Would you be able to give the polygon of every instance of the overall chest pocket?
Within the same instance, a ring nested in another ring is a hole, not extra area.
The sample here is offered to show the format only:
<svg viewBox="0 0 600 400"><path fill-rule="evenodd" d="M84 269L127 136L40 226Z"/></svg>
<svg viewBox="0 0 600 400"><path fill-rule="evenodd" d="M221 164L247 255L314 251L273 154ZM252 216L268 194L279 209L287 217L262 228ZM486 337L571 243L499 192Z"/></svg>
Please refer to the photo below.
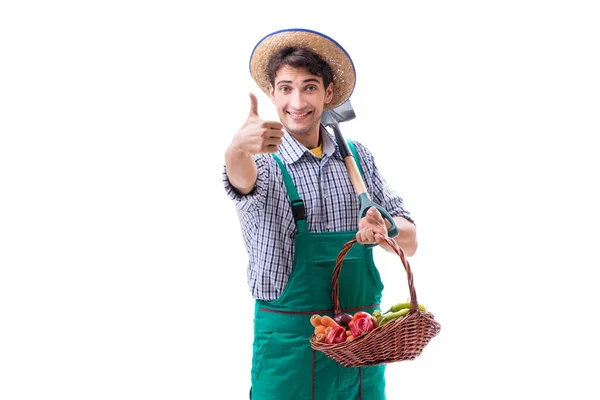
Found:
<svg viewBox="0 0 600 400"><path fill-rule="evenodd" d="M347 257L343 260L341 270L339 276L339 289L338 294L340 302L342 308L353 308L373 305L380 300L383 289L383 283L381 282L380 275L373 262L368 259L357 257ZM312 272L311 282L313 293L313 302L323 309L333 309L332 293L333 287L333 272L336 264L336 260L314 260L312 267Z"/></svg>

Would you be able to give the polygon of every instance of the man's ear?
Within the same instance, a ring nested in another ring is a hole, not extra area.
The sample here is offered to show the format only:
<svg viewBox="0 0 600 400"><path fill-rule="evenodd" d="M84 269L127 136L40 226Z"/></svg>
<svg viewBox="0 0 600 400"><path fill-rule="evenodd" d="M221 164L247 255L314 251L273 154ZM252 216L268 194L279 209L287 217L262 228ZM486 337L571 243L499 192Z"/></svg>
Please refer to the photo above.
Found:
<svg viewBox="0 0 600 400"><path fill-rule="evenodd" d="M274 91L274 89L272 85L271 84L269 92L269 96L271 100L273 103L274 104L275 104Z"/></svg>
<svg viewBox="0 0 600 400"><path fill-rule="evenodd" d="M325 102L325 104L329 104L332 101L333 97L333 83L331 82L326 89Z"/></svg>

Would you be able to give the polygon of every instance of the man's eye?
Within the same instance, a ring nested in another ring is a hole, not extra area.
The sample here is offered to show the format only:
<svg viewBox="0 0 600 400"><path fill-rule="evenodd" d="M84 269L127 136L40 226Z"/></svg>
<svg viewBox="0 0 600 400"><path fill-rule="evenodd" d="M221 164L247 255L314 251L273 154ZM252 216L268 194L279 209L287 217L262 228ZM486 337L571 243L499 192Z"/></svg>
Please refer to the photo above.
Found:
<svg viewBox="0 0 600 400"><path fill-rule="evenodd" d="M313 85L309 85L311 86L307 86L305 90L308 91L313 91L317 90L317 87Z"/></svg>
<svg viewBox="0 0 600 400"><path fill-rule="evenodd" d="M290 89L286 86L282 86L278 89L282 92L286 92Z"/></svg>

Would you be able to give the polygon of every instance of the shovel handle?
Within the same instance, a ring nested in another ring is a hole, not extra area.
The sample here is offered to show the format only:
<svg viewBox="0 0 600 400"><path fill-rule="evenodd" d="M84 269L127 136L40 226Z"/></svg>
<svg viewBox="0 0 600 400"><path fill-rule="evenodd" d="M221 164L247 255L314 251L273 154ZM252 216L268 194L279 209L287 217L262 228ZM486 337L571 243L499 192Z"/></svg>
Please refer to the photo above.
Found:
<svg viewBox="0 0 600 400"><path fill-rule="evenodd" d="M350 154L344 158L344 162L348 171L349 177L355 189L357 196L359 196L364 193L367 193L367 190L361 176L353 156L350 152Z"/></svg>

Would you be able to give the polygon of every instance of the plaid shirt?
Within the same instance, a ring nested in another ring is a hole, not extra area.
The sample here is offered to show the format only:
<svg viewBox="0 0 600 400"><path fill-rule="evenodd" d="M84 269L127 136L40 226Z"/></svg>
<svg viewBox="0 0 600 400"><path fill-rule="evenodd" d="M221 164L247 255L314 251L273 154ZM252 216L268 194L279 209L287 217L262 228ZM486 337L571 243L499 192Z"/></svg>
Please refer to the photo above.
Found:
<svg viewBox="0 0 600 400"><path fill-rule="evenodd" d="M258 178L254 189L249 195L241 195L230 185L224 168L223 181L227 194L235 204L249 258L247 273L248 284L254 298L266 301L274 300L282 293L292 269L296 229L288 195L284 185L281 170L270 154L259 154L254 156L258 171ZM323 156L320 160L289 134L285 134L277 153L287 168L306 207L308 230L312 232L357 231L359 202L333 135L322 127L321 134L323 141ZM364 183L372 200L383 207L392 216L400 216L412 221L410 215L403 207L403 199L388 186L377 168L371 152L359 142L354 142L364 174Z"/></svg>

